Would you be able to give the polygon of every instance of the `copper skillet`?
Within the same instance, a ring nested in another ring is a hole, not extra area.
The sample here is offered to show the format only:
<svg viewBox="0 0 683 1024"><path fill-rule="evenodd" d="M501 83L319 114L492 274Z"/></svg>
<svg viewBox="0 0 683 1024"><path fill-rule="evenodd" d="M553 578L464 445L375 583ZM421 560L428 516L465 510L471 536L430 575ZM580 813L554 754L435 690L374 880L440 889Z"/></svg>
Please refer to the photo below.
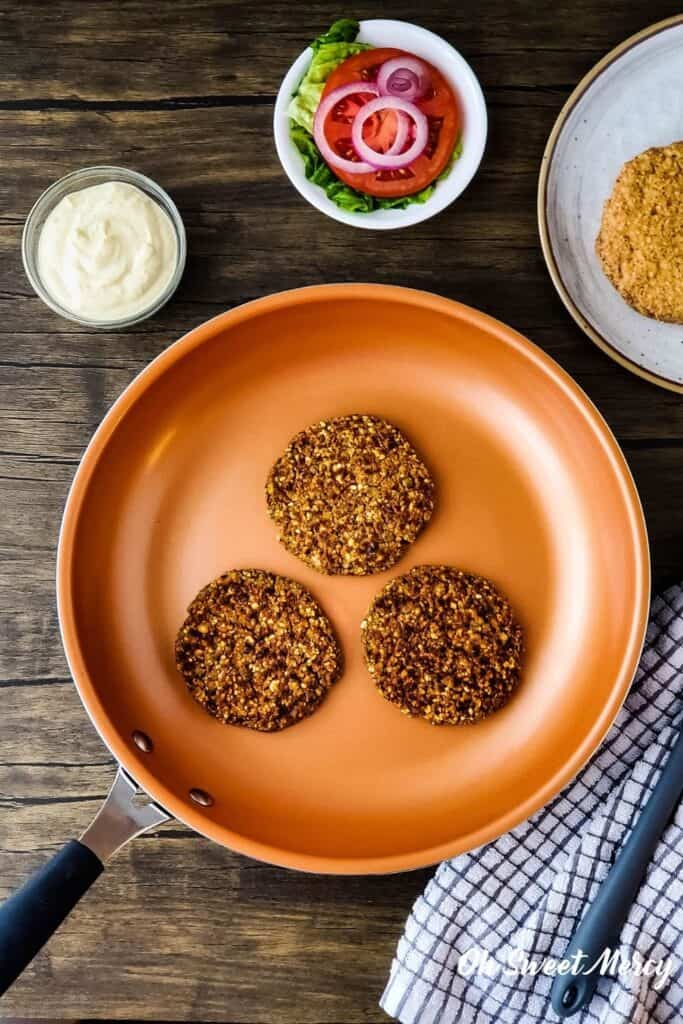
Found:
<svg viewBox="0 0 683 1024"><path fill-rule="evenodd" d="M580 389L549 357L511 329L467 307L425 293L375 285L328 285L279 294L237 308L197 328L162 354L127 389L99 427L77 472L65 511L58 556L58 603L64 646L78 691L98 732L122 767L100 815L78 842L72 841L0 910L0 988L11 983L125 841L173 815L221 845L272 863L307 871L356 874L400 871L426 865L483 844L524 819L557 792L590 756L613 720L634 674L645 631L649 590L647 538L638 496L623 456L603 420ZM375 413L398 423L422 453L436 478L439 505L432 523L401 563L400 571L423 562L451 563L491 577L505 589L526 626L527 649L524 682L508 707L477 727L439 729L401 715L375 692L361 662L358 625L371 599L391 574L353 579L322 577L281 548L265 512L263 488L268 468L297 429L319 418L356 411ZM280 734L265 735L218 724L188 697L174 667L172 641L188 603L199 587L227 567L263 567L295 577L311 589L335 624L346 658L345 673L315 716ZM139 804L138 785L150 798Z"/></svg>

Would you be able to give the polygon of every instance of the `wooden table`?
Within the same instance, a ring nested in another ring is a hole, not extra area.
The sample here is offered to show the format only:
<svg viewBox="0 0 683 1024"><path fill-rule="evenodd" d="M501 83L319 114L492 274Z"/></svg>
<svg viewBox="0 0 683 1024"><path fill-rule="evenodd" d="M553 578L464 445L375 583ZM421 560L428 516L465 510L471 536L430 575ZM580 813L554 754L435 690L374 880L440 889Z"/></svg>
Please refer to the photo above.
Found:
<svg viewBox="0 0 683 1024"><path fill-rule="evenodd" d="M12 890L65 839L83 830L113 778L113 763L89 723L69 678L58 634L53 581L57 537L64 498L85 444L110 404L139 370L182 332L222 310L268 292L317 282L367 280L426 288L471 304L513 325L548 351L578 380L606 417L626 452L642 496L651 536L655 586L680 574L683 532L683 406L679 397L630 376L589 343L565 312L546 273L537 237L535 196L540 157L554 119L572 86L613 45L649 23L679 11L677 0L576 0L543 5L529 0L438 0L420 6L399 0L384 8L361 1L345 12L335 3L117 2L14 2L0 2L0 383L2 504L0 586L0 896ZM128 846L0 1006L0 1017L195 1019L256 1024L359 1024L387 1019L376 1006L405 915L430 872L364 879L309 877L255 863L210 844L175 823ZM490 115L490 143L479 174L460 202L432 221L395 235L355 231L323 217L299 198L280 169L271 137L272 102L282 74L307 41L342 12L368 18L382 13L423 23L451 40L471 62L485 89ZM144 170L171 192L187 225L190 259L177 297L155 318L122 334L94 333L57 318L33 295L21 267L21 228L31 204L48 184L73 168L109 162Z"/></svg>

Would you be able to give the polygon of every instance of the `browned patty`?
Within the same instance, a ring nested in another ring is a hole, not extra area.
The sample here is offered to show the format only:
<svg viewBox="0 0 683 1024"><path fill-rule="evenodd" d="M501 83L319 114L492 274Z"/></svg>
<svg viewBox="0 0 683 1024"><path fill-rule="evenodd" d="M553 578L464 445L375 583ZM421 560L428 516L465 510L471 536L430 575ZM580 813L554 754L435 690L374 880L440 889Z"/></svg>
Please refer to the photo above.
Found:
<svg viewBox="0 0 683 1024"><path fill-rule="evenodd" d="M370 415L351 415L318 422L296 435L272 469L265 486L268 513L278 527L279 537L287 550L321 573L363 575L384 571L394 565L430 519L434 505L434 485L426 467L402 433L389 422Z"/></svg>
<svg viewBox="0 0 683 1024"><path fill-rule="evenodd" d="M187 616L177 635L175 646L176 664L192 696L212 715L224 722L263 731L272 731L286 728L313 713L341 672L342 656L329 620L312 596L303 586L291 579L261 570L231 570L205 586L190 604Z"/></svg>
<svg viewBox="0 0 683 1024"><path fill-rule="evenodd" d="M408 715L422 717L435 724L472 723L484 718L505 705L519 681L523 646L522 631L506 598L485 578L446 566L419 566L390 581L374 600L361 626L363 649L367 667L382 695Z"/></svg>
<svg viewBox="0 0 683 1024"><path fill-rule="evenodd" d="M626 163L622 168L610 196L605 203L600 231L596 243L596 250L606 275L625 300L641 314L663 321L683 323L683 140L666 146L650 148Z"/></svg>

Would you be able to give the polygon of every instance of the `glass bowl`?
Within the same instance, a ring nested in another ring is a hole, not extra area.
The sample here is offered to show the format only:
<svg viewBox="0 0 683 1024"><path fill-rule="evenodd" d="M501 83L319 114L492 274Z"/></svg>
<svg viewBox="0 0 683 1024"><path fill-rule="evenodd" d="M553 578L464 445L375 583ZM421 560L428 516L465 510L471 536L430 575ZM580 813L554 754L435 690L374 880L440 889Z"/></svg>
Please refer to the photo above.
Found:
<svg viewBox="0 0 683 1024"><path fill-rule="evenodd" d="M79 324L99 329L123 328L139 322L154 314L168 301L175 291L183 274L186 260L186 237L184 225L177 208L170 196L155 182L141 173L121 167L102 165L77 170L66 175L51 185L38 199L28 214L22 236L22 257L24 268L30 283L37 295L53 310L61 316ZM170 218L176 235L177 245L176 266L172 276L162 293L148 306L127 317L107 320L85 318L62 306L52 295L42 281L37 261L38 245L41 231L47 217L57 204L67 195L87 187L111 181L122 181L137 187L158 204Z"/></svg>

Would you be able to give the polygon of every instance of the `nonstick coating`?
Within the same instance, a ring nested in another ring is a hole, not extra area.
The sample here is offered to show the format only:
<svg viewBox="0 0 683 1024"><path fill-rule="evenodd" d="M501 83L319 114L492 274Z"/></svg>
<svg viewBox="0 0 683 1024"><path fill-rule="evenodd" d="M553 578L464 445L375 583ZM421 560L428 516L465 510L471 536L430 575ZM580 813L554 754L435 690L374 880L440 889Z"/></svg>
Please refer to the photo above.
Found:
<svg viewBox="0 0 683 1024"><path fill-rule="evenodd" d="M199 327L163 353L127 389L98 429L78 470L65 512L58 561L59 612L65 646L78 690L105 743L136 780L172 814L221 844L268 861L306 870L346 873L384 872L419 867L484 843L525 818L558 791L590 756L611 723L634 675L645 631L649 590L647 539L638 496L618 445L588 399L551 359L509 328L472 309L425 293L375 285L330 285L282 293L242 306ZM354 412L382 415L400 427L423 456L437 483L437 509L431 523L393 571L366 578L323 577L284 551L266 512L264 485L269 468L296 431L319 419ZM190 698L174 667L173 642L187 605L201 585L231 567L258 567L289 575L309 587L334 623L346 656L343 676L314 716L279 734L262 734L217 723ZM363 665L358 627L372 598L390 577L420 563L447 563L490 577L506 592L525 627L527 646L523 682L509 706L476 727L437 727L404 716L377 693ZM154 750L144 754L131 739L136 729L152 738ZM214 796L212 807L199 807L188 795L196 787Z"/></svg>

